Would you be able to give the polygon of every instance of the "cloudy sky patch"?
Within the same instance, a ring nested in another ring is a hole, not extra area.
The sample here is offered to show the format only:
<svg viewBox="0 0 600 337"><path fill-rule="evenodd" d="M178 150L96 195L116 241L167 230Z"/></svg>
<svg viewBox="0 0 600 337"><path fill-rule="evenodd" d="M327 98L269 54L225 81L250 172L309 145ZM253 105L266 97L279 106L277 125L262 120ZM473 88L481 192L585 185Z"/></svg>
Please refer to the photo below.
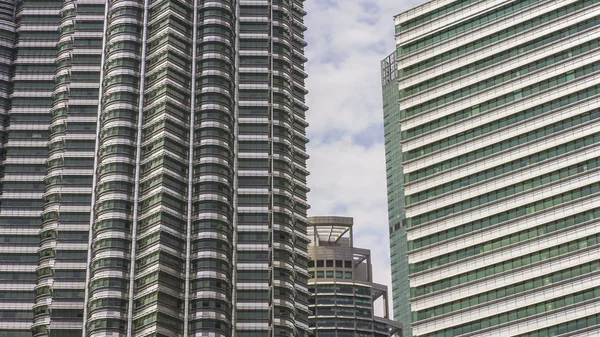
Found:
<svg viewBox="0 0 600 337"><path fill-rule="evenodd" d="M394 38L393 15L424 2L420 0L307 0L304 7L308 13L304 24L309 28L305 36L308 43L306 51L307 62L308 115L310 143L307 150L311 157L308 163L310 192L308 198L311 205L309 216L334 215L354 217L354 233L356 247L372 249L375 282L387 284L391 292L390 265L387 220L385 165L380 77L380 61L394 50Z"/></svg>

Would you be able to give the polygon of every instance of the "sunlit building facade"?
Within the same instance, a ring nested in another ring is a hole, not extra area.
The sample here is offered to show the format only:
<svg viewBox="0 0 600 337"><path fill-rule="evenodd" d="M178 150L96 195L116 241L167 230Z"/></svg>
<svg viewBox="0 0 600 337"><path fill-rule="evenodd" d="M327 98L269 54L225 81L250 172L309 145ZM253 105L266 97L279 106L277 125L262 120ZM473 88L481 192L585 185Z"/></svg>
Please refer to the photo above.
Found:
<svg viewBox="0 0 600 337"><path fill-rule="evenodd" d="M232 1L170 0L0 0L0 134L2 138L0 216L0 337L75 336L304 336L308 334L307 212L305 94L303 0Z"/></svg>
<svg viewBox="0 0 600 337"><path fill-rule="evenodd" d="M391 247L394 281L394 312L397 319L410 326L413 336L432 337L465 336L598 336L600 332L600 225L600 39L600 0L560 1L526 0L434 0L395 16L397 51L383 63L383 76Z"/></svg>

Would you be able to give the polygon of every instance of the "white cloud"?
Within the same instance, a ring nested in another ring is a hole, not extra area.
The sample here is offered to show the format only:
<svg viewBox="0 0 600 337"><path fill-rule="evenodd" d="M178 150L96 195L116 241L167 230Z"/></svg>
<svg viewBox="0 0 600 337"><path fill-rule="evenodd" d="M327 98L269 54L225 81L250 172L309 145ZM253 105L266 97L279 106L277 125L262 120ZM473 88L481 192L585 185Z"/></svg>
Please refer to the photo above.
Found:
<svg viewBox="0 0 600 337"><path fill-rule="evenodd" d="M383 135L380 78L380 61L394 50L393 15L424 2L420 0L309 0L305 3L308 46L306 52L308 60L307 98L310 142L308 148L309 156L308 167L311 172L309 201L311 205L310 215L340 215L354 217L355 246L371 249L375 282L387 284L391 293L385 174L385 154L382 137L368 144L357 141L357 136L363 137L367 134Z"/></svg>

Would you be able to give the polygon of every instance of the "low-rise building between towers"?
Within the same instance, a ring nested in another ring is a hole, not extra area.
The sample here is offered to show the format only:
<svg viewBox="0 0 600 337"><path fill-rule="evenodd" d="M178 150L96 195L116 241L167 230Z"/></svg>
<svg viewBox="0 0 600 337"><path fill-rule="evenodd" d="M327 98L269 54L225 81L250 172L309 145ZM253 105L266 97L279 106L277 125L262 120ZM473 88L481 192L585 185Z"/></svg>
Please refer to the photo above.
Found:
<svg viewBox="0 0 600 337"><path fill-rule="evenodd" d="M353 247L353 218L349 217L327 216L309 217L308 237L311 241L308 247L310 278L308 282L311 295L309 302L310 311L309 322L314 337L385 337L395 335L401 336L400 324L389 319L388 312L388 295L387 286L380 284L374 283L370 249ZM376 301L382 304L383 317L376 315L374 305Z"/></svg>

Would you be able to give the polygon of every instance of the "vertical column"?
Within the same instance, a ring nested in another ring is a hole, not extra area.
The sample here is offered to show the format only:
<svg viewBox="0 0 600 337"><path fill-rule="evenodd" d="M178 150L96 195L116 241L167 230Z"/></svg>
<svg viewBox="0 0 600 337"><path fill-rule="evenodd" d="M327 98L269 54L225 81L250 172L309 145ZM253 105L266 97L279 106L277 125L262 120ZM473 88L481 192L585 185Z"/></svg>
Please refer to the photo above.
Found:
<svg viewBox="0 0 600 337"><path fill-rule="evenodd" d="M130 271L132 240L135 175L138 122L138 110L141 97L141 68L144 20L144 1L115 0L110 2L105 35L104 76L100 117L100 130L97 141L98 145L94 214L91 244L88 305L86 332L88 336L102 336L113 333L125 334L127 326L127 311L129 295Z"/></svg>
<svg viewBox="0 0 600 337"><path fill-rule="evenodd" d="M308 330L308 306L306 238L306 189L305 148L304 95L303 82L305 74L300 70L298 84L294 84L295 70L302 69L304 41L297 42L295 36L301 41L303 9L292 1L283 0L264 3L240 1L239 137L238 179L239 183L237 209L238 213L237 278L236 329L239 334L260 333L271 336L305 335Z"/></svg>
<svg viewBox="0 0 600 337"><path fill-rule="evenodd" d="M218 336L230 336L231 328L232 268L232 221L233 207L232 203L234 134L233 134L235 62L234 36L235 28L235 1L213 1L199 0L197 11L197 35L194 47L197 51L196 72L194 98L194 119L191 123L193 128L193 165L191 231L189 315L189 335L202 331L209 331Z"/></svg>
<svg viewBox="0 0 600 337"><path fill-rule="evenodd" d="M238 152L237 179L238 183L236 211L237 215L236 275L235 331L237 336L247 336L251 335L272 336L274 313L271 309L273 302L272 281L273 277L272 264L274 257L272 253L272 201L271 197L272 185L270 105L271 99L270 17L271 9L270 2L239 1L239 37L238 131L237 140Z"/></svg>
<svg viewBox="0 0 600 337"><path fill-rule="evenodd" d="M234 281L235 287L232 292L232 300L231 311L232 313L231 336L237 336L236 329L237 314L236 307L239 300L239 296L240 292L237 286L238 282L237 263L237 247L239 243L238 229L239 227L238 197L238 193L240 186L240 178L238 174L240 147L237 138L239 134L239 108L240 58L240 3L236 0L235 13L235 59L234 69L236 69L234 77L235 88L234 93L234 114L233 118L234 150L233 166L234 164L233 183L233 195L232 200L234 207L233 206L232 239L233 246L232 253L232 280Z"/></svg>
<svg viewBox="0 0 600 337"><path fill-rule="evenodd" d="M42 332L44 324L54 334L65 336L81 336L84 301L91 193L94 159L95 137L103 25L105 7L103 1L88 1L78 7L77 1L64 0L60 9L61 21L59 27L58 48L53 97L54 101L51 110L49 150L48 154L42 230L40 234L42 241L40 266L38 270L38 289L49 288L52 298L38 298L36 306L48 306L49 312L36 316L36 331Z"/></svg>
<svg viewBox="0 0 600 337"><path fill-rule="evenodd" d="M137 247L135 263L135 281L132 285L132 336L187 335L184 317L187 239L188 174L190 146L189 141L192 119L190 110L193 81L192 72L193 24L194 0L178 1L158 0L150 3L148 9L145 87L141 133L141 155L139 175L139 210L137 230Z"/></svg>
<svg viewBox="0 0 600 337"><path fill-rule="evenodd" d="M293 122L292 111L293 107L292 84L291 80L293 65L292 52L291 1L273 1L271 5L270 20L271 43L270 47L271 67L270 75L271 97L271 114L270 118L271 132L270 138L271 158L271 195L272 201L271 238L272 242L271 253L273 258L271 262L272 278L271 284L272 298L272 336L297 336L295 321L296 312L295 303L296 288L295 284L296 274L295 265L296 253L294 247L295 231L292 225L294 221L294 210L296 202L293 196L293 178L295 170L293 156Z"/></svg>
<svg viewBox="0 0 600 337"><path fill-rule="evenodd" d="M81 336L87 336L87 327L89 308L88 303L90 295L90 287L88 286L90 281L90 262L92 258L92 247L94 227L96 195L95 191L97 186L98 178L97 174L99 162L97 155L100 144L98 140L101 132L101 122L102 100L98 99L97 103L95 135L94 158L92 172L92 189L90 206L90 216L88 220L89 225L88 230L87 260L86 269L84 299L83 317L82 332ZM102 37L101 51L99 68L98 97L101 97L105 75L105 70L104 66L106 58L105 50L107 43L108 13L110 8L109 3L105 2L103 14Z"/></svg>
<svg viewBox="0 0 600 337"><path fill-rule="evenodd" d="M139 93L137 105L137 121L135 151L135 160L133 196L133 204L131 234L129 264L129 281L128 292L127 315L127 324L126 333L127 337L132 337L134 306L134 290L138 250L137 247L138 222L140 215L140 180L142 141L142 130L144 119L143 114L146 97L145 93L146 85L146 63L148 36L149 7L149 0L144 0L143 5L143 18L141 30L141 46L139 86Z"/></svg>
<svg viewBox="0 0 600 337"><path fill-rule="evenodd" d="M3 190L0 199L0 231L0 237L20 244L0 248L1 282L4 289L13 291L25 300L18 305L0 304L1 310L10 310L13 317L4 322L0 319L0 331L8 331L15 336L31 336L32 317L36 321L50 313L47 303L34 305L32 295L47 302L50 294L49 288L34 288L37 278L50 270L38 266L38 260L43 260L47 254L53 254L52 250L38 249L43 203L45 165L48 138L49 110L52 104L54 65L58 35L57 28L60 20L59 11L61 1L34 2L28 1L1 1L0 5L1 17L6 20L11 19L11 23L2 23L3 41L2 55L5 60L4 65L14 64L12 69L3 71L5 75L11 72L11 86L5 76L3 86L6 90L0 99L3 108L9 108L2 115L6 129L3 133ZM7 47L14 44L18 48L15 55ZM11 40L16 28L18 40ZM28 291L30 295L24 296L22 291ZM12 94L7 96L10 87Z"/></svg>
<svg viewBox="0 0 600 337"><path fill-rule="evenodd" d="M27 137L21 132L11 131L9 120L11 109L11 93L14 89L13 85L16 36L16 21L15 10L16 0L2 0L0 4L0 158L0 176L2 180L2 203L9 203L0 208L1 213L7 213L7 216L0 216L0 299L0 310L9 314L0 318L0 331L17 336L31 336L30 328L33 317L34 292L36 273L39 222L39 209L35 209L20 214L19 210L13 208L10 203L24 193L37 192L38 197L43 188L44 161L38 158L32 160L38 165L27 165L16 160L15 156L24 146L17 146L15 138ZM28 117L23 118L15 117L16 128L23 127L23 123ZM37 151L44 151L40 143ZM19 67L18 71L22 73L23 68ZM47 69L47 73L53 73Z"/></svg>
<svg viewBox="0 0 600 337"><path fill-rule="evenodd" d="M6 133L6 128L8 124L8 111L10 107L10 101L9 96L12 89L12 76L13 70L12 66L15 50L16 35L15 28L15 0L2 0L0 3L0 30L2 33L0 37L0 92L1 96L0 107L0 160L4 160L4 144L7 140Z"/></svg>
<svg viewBox="0 0 600 337"><path fill-rule="evenodd" d="M306 168L307 153L305 148L308 141L306 134L306 112L308 108L305 103L305 96L307 92L304 81L307 76L304 65L307 60L303 53L307 43L304 40L304 32L306 28L303 23L306 13L303 8L304 1L294 0L289 3L288 19L291 32L288 41L291 46L291 56L293 67L291 74L291 87L293 100L292 109L292 144L293 172L292 187L294 204L293 211L293 240L295 256L295 276L294 280L295 290L295 318L296 336L308 336L308 298L309 294L307 284L309 275L307 271L308 265L307 247L309 240L307 233L308 220L307 213L309 206L306 201L308 190L306 177L310 174Z"/></svg>
<svg viewBox="0 0 600 337"><path fill-rule="evenodd" d="M189 135L187 183L187 208L186 239L185 250L186 248L185 263L184 312L184 335L188 335L190 327L190 300L191 252L193 213L193 181L194 177L193 173L194 161L193 163L194 154L194 150L195 128L193 127L195 119L195 96L196 86L195 84L191 86L190 110ZM192 46L196 45L198 30L198 0L194 0L193 7L193 27ZM195 82L197 70L197 48L192 48L192 55L191 78Z"/></svg>

